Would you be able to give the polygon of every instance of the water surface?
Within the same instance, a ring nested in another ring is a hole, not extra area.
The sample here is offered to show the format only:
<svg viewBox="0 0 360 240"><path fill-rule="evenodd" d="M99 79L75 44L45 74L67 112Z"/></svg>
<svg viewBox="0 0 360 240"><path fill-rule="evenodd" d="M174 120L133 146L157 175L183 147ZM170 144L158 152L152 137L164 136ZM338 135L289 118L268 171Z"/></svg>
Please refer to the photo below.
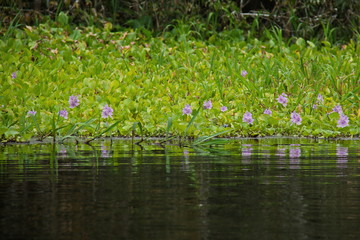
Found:
<svg viewBox="0 0 360 240"><path fill-rule="evenodd" d="M358 239L360 235L360 141L351 140L335 141L300 139L238 139L221 146L191 148L173 145L161 146L149 142L141 147L124 140L104 140L93 142L91 146L83 144L77 145L71 143L62 145L40 144L0 146L0 223L1 239L201 239Z"/></svg>

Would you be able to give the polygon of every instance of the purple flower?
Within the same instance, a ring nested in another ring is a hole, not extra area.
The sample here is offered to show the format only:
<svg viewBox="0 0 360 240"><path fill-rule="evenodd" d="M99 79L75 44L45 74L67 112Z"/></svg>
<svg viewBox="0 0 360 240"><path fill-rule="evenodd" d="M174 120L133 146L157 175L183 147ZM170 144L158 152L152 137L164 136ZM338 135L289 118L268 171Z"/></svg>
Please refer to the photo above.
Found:
<svg viewBox="0 0 360 240"><path fill-rule="evenodd" d="M223 106L220 108L221 112L224 112L228 110L229 109L225 106Z"/></svg>
<svg viewBox="0 0 360 240"><path fill-rule="evenodd" d="M107 105L105 105L102 111L102 118L105 118L112 117L113 113L113 109Z"/></svg>
<svg viewBox="0 0 360 240"><path fill-rule="evenodd" d="M29 110L27 114L30 116L30 115L35 116L37 112L32 110L30 112Z"/></svg>
<svg viewBox="0 0 360 240"><path fill-rule="evenodd" d="M73 108L79 105L79 100L77 96L72 96L74 95L70 96L69 100L70 108Z"/></svg>
<svg viewBox="0 0 360 240"><path fill-rule="evenodd" d="M192 111L191 106L187 104L183 109L182 111L184 113L182 114L189 115L193 112Z"/></svg>
<svg viewBox="0 0 360 240"><path fill-rule="evenodd" d="M242 77L247 77L245 76L249 73L245 70L241 70L243 71L241 73Z"/></svg>
<svg viewBox="0 0 360 240"><path fill-rule="evenodd" d="M11 74L11 78L14 79L17 77L17 72L16 71Z"/></svg>
<svg viewBox="0 0 360 240"><path fill-rule="evenodd" d="M244 112L243 118L243 122L248 122L246 123L252 124L254 120L252 117L252 114L250 112L246 112L245 114Z"/></svg>
<svg viewBox="0 0 360 240"><path fill-rule="evenodd" d="M285 107L287 106L288 100L287 95L284 93L283 93L277 98L279 99L277 99L279 103L283 105Z"/></svg>
<svg viewBox="0 0 360 240"><path fill-rule="evenodd" d="M302 120L301 116L299 114L294 111L294 112L291 113L291 122L295 124L300 125Z"/></svg>
<svg viewBox="0 0 360 240"><path fill-rule="evenodd" d="M263 113L268 115L272 115L272 111L269 109L265 109Z"/></svg>
<svg viewBox="0 0 360 240"><path fill-rule="evenodd" d="M312 106L313 109L316 109L317 107L316 103L315 105L314 103Z"/></svg>
<svg viewBox="0 0 360 240"><path fill-rule="evenodd" d="M341 105L339 105L335 106L332 110L334 110L331 112L336 112L340 114L344 113L343 112Z"/></svg>
<svg viewBox="0 0 360 240"><path fill-rule="evenodd" d="M344 127L349 126L349 120L347 116L343 114L341 114L339 119L337 123L338 123L337 127L343 128Z"/></svg>
<svg viewBox="0 0 360 240"><path fill-rule="evenodd" d="M204 109L211 109L212 107L212 103L210 99L209 101L205 101L203 105Z"/></svg>
<svg viewBox="0 0 360 240"><path fill-rule="evenodd" d="M63 119L68 119L68 112L65 110L60 110L59 112L59 116L65 118Z"/></svg>
<svg viewBox="0 0 360 240"><path fill-rule="evenodd" d="M320 94L318 94L317 99L318 104L319 103L323 103L324 101L323 96Z"/></svg>

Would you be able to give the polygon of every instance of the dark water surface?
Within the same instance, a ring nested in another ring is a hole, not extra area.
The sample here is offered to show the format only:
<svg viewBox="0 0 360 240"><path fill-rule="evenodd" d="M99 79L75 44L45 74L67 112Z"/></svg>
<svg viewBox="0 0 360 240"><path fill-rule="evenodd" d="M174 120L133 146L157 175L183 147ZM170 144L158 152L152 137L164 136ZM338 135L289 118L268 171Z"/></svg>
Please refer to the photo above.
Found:
<svg viewBox="0 0 360 240"><path fill-rule="evenodd" d="M112 141L106 140L95 142L91 146L70 144L64 145L41 144L0 146L0 223L1 239L155 239L277 239L360 239L360 141L350 140L335 141L300 139L244 139L231 141L224 146L192 148L143 144L143 148L131 145L131 141Z"/></svg>

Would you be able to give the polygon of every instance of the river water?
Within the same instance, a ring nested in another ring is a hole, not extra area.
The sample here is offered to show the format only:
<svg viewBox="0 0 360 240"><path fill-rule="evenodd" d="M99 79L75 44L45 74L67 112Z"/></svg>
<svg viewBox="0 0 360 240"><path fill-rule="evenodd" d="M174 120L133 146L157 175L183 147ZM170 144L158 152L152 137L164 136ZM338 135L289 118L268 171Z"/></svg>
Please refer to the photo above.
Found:
<svg viewBox="0 0 360 240"><path fill-rule="evenodd" d="M70 143L54 145L45 143L0 146L0 223L1 239L148 239L152 240L171 239L222 239L359 239L360 233L360 140L344 140L330 141L318 139L264 138L260 139L237 139L220 146L186 147L171 145L160 146L153 141L137 146L126 140L98 140L91 145Z"/></svg>

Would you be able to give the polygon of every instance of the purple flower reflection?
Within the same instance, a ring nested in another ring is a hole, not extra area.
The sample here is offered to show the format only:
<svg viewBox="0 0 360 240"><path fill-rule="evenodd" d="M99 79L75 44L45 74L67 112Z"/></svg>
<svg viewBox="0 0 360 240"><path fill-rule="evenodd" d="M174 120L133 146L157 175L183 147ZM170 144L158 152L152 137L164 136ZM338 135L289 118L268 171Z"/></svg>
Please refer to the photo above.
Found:
<svg viewBox="0 0 360 240"><path fill-rule="evenodd" d="M348 148L346 147L337 147L336 152L337 158L338 156L337 161L337 167L340 168L344 168L348 167L346 165L348 162L348 157L347 159L348 153Z"/></svg>
<svg viewBox="0 0 360 240"><path fill-rule="evenodd" d="M242 156L251 156L252 154L252 150L254 150L250 147L244 147L246 148L242 148Z"/></svg>
<svg viewBox="0 0 360 240"><path fill-rule="evenodd" d="M108 150L106 146L102 145L101 148L101 157L105 158L109 158L110 156L110 150Z"/></svg>
<svg viewBox="0 0 360 240"><path fill-rule="evenodd" d="M60 154L66 156L67 154L67 150L66 149L62 149L58 152L60 152Z"/></svg>
<svg viewBox="0 0 360 240"><path fill-rule="evenodd" d="M290 158L290 169L300 169L300 159L298 158Z"/></svg>
<svg viewBox="0 0 360 240"><path fill-rule="evenodd" d="M299 148L292 148L289 150L289 154L290 158L299 158L301 155L301 149Z"/></svg>
<svg viewBox="0 0 360 240"><path fill-rule="evenodd" d="M348 147L337 147L336 152L337 157L347 157L348 155Z"/></svg>
<svg viewBox="0 0 360 240"><path fill-rule="evenodd" d="M285 156L285 153L286 149L282 148L278 148L280 149L277 149L276 155L279 156Z"/></svg>

